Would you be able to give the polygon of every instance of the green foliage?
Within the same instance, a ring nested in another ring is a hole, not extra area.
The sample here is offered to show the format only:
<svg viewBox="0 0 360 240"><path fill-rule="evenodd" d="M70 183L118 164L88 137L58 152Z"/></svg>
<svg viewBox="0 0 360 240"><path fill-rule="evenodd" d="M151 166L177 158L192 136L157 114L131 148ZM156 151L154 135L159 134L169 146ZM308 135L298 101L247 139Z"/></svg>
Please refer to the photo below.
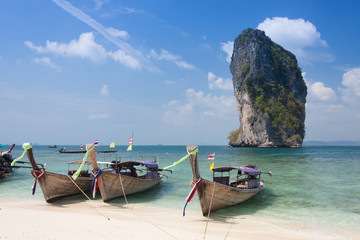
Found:
<svg viewBox="0 0 360 240"><path fill-rule="evenodd" d="M240 63L239 75L244 85L240 86L245 88L254 106L261 111L268 114L274 131L279 136L283 133L286 128L287 133L291 132L290 140L302 140L305 134L304 117L305 119L305 104L299 100L301 95L296 96L294 89L298 92L306 94L307 89L301 75L301 71L293 54L280 46L272 42L269 38L261 37L261 33L254 29L248 28L239 35L236 42L243 50ZM235 141L238 136L238 129L229 134L229 141ZM247 46L252 40L255 45L255 52L252 52L254 48L247 49ZM256 58L254 62L250 62L249 56L255 56L252 54L256 54ZM257 118L253 117L253 122L257 122Z"/></svg>
<svg viewBox="0 0 360 240"><path fill-rule="evenodd" d="M248 74L250 70L250 66L249 63L247 63L243 64L243 65L240 72L241 77L245 78L247 74Z"/></svg>
<svg viewBox="0 0 360 240"><path fill-rule="evenodd" d="M254 105L262 111L268 113L272 122L272 128L280 133L283 128L291 129L297 137L305 135L303 119L305 115L305 105L297 99L292 91L292 88L295 83L302 81L300 68L297 65L296 58L289 52L278 45L273 44L265 48L270 51L270 65L275 79L271 79L268 75L266 81L261 69L256 73L252 73L252 76L248 76L245 80L245 87L250 96L250 98ZM306 87L305 84L296 84L300 91L306 91ZM248 64L241 69L241 73L246 71L249 67ZM288 79L288 74L290 73L294 74L290 78L290 82Z"/></svg>
<svg viewBox="0 0 360 240"><path fill-rule="evenodd" d="M237 129L235 130L230 132L228 137L229 141L233 143L236 142L237 139L239 135L239 129Z"/></svg>

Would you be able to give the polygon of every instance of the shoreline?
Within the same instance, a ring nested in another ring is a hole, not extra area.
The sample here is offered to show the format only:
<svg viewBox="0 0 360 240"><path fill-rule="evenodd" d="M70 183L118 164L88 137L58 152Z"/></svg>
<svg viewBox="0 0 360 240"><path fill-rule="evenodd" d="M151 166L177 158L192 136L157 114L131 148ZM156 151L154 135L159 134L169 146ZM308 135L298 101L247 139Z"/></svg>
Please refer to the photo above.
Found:
<svg viewBox="0 0 360 240"><path fill-rule="evenodd" d="M335 228L293 223L280 220L272 220L246 215L242 215L220 221L215 217L208 220L199 211L187 210L184 218L182 214L182 209L177 210L139 204L110 204L99 201L73 201L48 204L44 200L10 199L0 199L0 214L1 224L0 239L62 239L66 238L81 239L112 239L121 237L123 239L203 239L205 229L207 224L205 239L265 239L269 240L284 239L360 239L360 231L356 229Z"/></svg>

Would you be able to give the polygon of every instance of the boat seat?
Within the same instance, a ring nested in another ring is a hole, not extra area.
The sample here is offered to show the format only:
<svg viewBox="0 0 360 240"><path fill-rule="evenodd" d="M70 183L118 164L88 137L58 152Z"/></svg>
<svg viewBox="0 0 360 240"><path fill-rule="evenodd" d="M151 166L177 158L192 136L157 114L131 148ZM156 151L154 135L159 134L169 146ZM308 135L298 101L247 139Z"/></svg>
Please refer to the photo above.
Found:
<svg viewBox="0 0 360 240"><path fill-rule="evenodd" d="M219 183L226 185L230 185L229 184L230 177L228 176L224 176L222 177L213 177L213 181Z"/></svg>

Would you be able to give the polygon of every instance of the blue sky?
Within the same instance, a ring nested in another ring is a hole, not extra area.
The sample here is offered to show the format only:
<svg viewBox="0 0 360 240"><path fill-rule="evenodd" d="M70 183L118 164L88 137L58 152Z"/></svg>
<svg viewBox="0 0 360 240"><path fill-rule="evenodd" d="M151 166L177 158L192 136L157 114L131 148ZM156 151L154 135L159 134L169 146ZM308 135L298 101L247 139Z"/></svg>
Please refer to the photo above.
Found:
<svg viewBox="0 0 360 240"><path fill-rule="evenodd" d="M6 144L29 142L41 144L78 144L91 142L96 139L105 145L113 141L124 146L134 129L134 144L215 144L226 145L229 132L239 127L239 119L232 87L232 78L229 68L233 40L246 28L257 28L263 30L271 39L296 55L308 87L306 110L306 141L360 140L360 4L356 1L255 1L146 1L122 1L100 0L74 1L56 0L52 1L36 0L21 1L16 0L0 2L0 100L2 105L0 142Z"/></svg>

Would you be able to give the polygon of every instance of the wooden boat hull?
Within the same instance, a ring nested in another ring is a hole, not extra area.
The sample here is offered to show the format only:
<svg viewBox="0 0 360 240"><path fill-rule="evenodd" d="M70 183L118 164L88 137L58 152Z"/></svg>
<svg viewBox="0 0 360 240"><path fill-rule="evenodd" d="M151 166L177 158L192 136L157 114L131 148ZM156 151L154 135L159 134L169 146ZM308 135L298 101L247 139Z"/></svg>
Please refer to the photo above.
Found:
<svg viewBox="0 0 360 240"><path fill-rule="evenodd" d="M98 177L98 182L101 195L104 202L108 202L116 198L122 197L124 195L123 192L127 195L136 193L144 191L155 186L160 182L162 177L155 179L146 179L131 177L132 176L121 175L120 179L120 175L112 172L104 172ZM123 190L124 187L124 192Z"/></svg>
<svg viewBox="0 0 360 240"><path fill-rule="evenodd" d="M253 197L262 191L264 187L264 183L260 181L260 185L256 188L249 189L236 187L231 186L212 181L203 178L197 189L197 192L199 199L203 215L207 215L209 211L211 212L242 203ZM194 154L189 156L193 175L193 182L197 182L201 178L199 169L198 156L197 152ZM195 151L197 148L197 146L188 146L187 149L188 153Z"/></svg>
<svg viewBox="0 0 360 240"><path fill-rule="evenodd" d="M78 177L75 182L79 187L79 188L75 185L67 175L63 174L59 174L45 171L43 175L38 178L38 182L43 192L46 202L53 202L62 198L76 195L81 193L80 189L84 192L90 192L91 188L92 180L90 177ZM37 176L41 172L38 170L31 170L32 173Z"/></svg>
<svg viewBox="0 0 360 240"><path fill-rule="evenodd" d="M203 179L197 190L197 193L199 198L202 211L203 215L207 215L210 208L210 212L214 211L239 204L244 202L253 197L259 193L263 190L264 186L263 182L261 182L259 187L254 189L242 189L233 187L207 180L208 179Z"/></svg>

